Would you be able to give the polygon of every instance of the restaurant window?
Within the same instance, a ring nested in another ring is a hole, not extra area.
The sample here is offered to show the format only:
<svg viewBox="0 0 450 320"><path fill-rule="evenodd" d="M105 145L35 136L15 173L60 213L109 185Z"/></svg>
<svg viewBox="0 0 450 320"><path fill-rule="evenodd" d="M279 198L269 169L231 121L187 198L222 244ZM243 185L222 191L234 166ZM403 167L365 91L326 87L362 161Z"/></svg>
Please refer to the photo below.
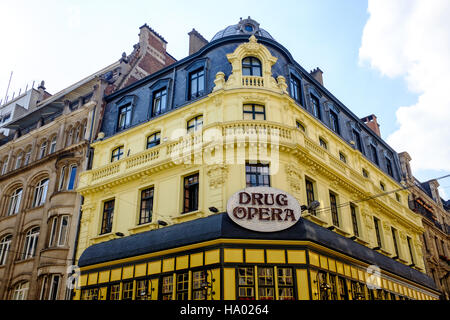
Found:
<svg viewBox="0 0 450 320"><path fill-rule="evenodd" d="M119 108L119 114L118 118L117 131L119 131L123 130L127 128L131 125L131 120L132 108L131 104L128 104Z"/></svg>
<svg viewBox="0 0 450 320"><path fill-rule="evenodd" d="M282 300L293 300L295 299L294 290L294 283L293 272L292 268L286 268L278 267L277 270L278 289L279 299Z"/></svg>
<svg viewBox="0 0 450 320"><path fill-rule="evenodd" d="M336 275L329 274L330 294L330 299L333 300L337 300L338 293L337 290Z"/></svg>
<svg viewBox="0 0 450 320"><path fill-rule="evenodd" d="M329 193L330 201L330 206L332 218L333 225L337 227L339 227L339 219L337 203L337 198L335 194L331 192Z"/></svg>
<svg viewBox="0 0 450 320"><path fill-rule="evenodd" d="M302 102L301 95L301 87L300 80L294 76L292 74L290 77L290 89L291 97L295 100L300 103Z"/></svg>
<svg viewBox="0 0 450 320"><path fill-rule="evenodd" d="M262 71L261 64L260 60L254 57L247 57L242 60L242 75L245 76L257 76L261 77L262 75Z"/></svg>
<svg viewBox="0 0 450 320"><path fill-rule="evenodd" d="M201 129L203 125L203 117L204 116L200 115L193 118L187 122L187 133L193 132L197 131Z"/></svg>
<svg viewBox="0 0 450 320"><path fill-rule="evenodd" d="M183 273L175 275L177 279L176 288L176 299L179 300L188 300L189 277L189 273Z"/></svg>
<svg viewBox="0 0 450 320"><path fill-rule="evenodd" d="M116 284L111 285L109 289L110 289L109 300L119 300L120 298L120 283Z"/></svg>
<svg viewBox="0 0 450 320"><path fill-rule="evenodd" d="M243 119L246 120L265 120L265 107L261 105L253 104L247 104L243 105Z"/></svg>
<svg viewBox="0 0 450 320"><path fill-rule="evenodd" d="M81 296L81 300L98 300L99 294L99 289L97 288L92 288L90 289L86 289L82 290Z"/></svg>
<svg viewBox="0 0 450 320"><path fill-rule="evenodd" d="M189 95L188 100L193 99L200 96L204 93L205 87L205 73L203 68L198 70L197 70L189 74Z"/></svg>
<svg viewBox="0 0 450 320"><path fill-rule="evenodd" d="M204 286L207 280L207 272L203 270L199 271L196 271L192 273L192 299L195 300L206 300L206 294Z"/></svg>
<svg viewBox="0 0 450 320"><path fill-rule="evenodd" d="M141 191L141 203L140 207L139 224L143 224L150 223L152 220L153 203L154 199L154 188L148 188L146 189Z"/></svg>
<svg viewBox="0 0 450 320"><path fill-rule="evenodd" d="M351 214L351 218L352 222L353 232L356 237L360 237L359 230L357 215L357 208L355 205L351 204L350 203Z"/></svg>
<svg viewBox="0 0 450 320"><path fill-rule="evenodd" d="M270 183L269 164L263 164L259 163L255 164L246 163L246 186L249 187L265 186L270 187Z"/></svg>
<svg viewBox="0 0 450 320"><path fill-rule="evenodd" d="M162 300L172 300L173 296L173 275L169 275L162 278L162 284L161 288Z"/></svg>
<svg viewBox="0 0 450 320"><path fill-rule="evenodd" d="M157 133L154 133L147 138L147 149L154 147L160 144L160 139L161 133L159 132L155 132Z"/></svg>
<svg viewBox="0 0 450 320"><path fill-rule="evenodd" d="M252 267L242 267L238 268L238 300L255 300L255 291L254 274L254 268Z"/></svg>
<svg viewBox="0 0 450 320"><path fill-rule="evenodd" d="M146 300L150 299L151 293L149 293L148 288L148 286L149 280L137 280L136 282L136 286L135 299L138 300Z"/></svg>
<svg viewBox="0 0 450 320"><path fill-rule="evenodd" d="M308 207L314 200L315 202L314 184L311 180L305 178L306 188L307 203ZM316 210L312 210L311 213L311 214L316 215Z"/></svg>
<svg viewBox="0 0 450 320"><path fill-rule="evenodd" d="M133 281L127 281L129 282L124 282L122 286L122 295L121 300L132 300L133 292L134 288L133 287Z"/></svg>
<svg viewBox="0 0 450 320"><path fill-rule="evenodd" d="M124 153L123 148L123 146L121 146L114 149L111 154L111 162L113 162L117 161L121 159Z"/></svg>
<svg viewBox="0 0 450 320"><path fill-rule="evenodd" d="M183 213L185 213L198 210L199 194L199 174L197 173L192 175L191 175L184 178L184 204Z"/></svg>
<svg viewBox="0 0 450 320"><path fill-rule="evenodd" d="M161 114L165 112L167 107L167 88L164 88L154 92L153 96L152 115L152 116L156 116Z"/></svg>
<svg viewBox="0 0 450 320"><path fill-rule="evenodd" d="M103 209L101 232L100 234L104 234L109 233L112 231L113 216L114 212L115 200L112 200L104 202Z"/></svg>
<svg viewBox="0 0 450 320"><path fill-rule="evenodd" d="M258 267L257 272L258 270L258 295L260 300L275 300L275 283L274 279L273 268L271 267Z"/></svg>
<svg viewBox="0 0 450 320"><path fill-rule="evenodd" d="M338 276L339 291L339 295L341 300L347 300L349 299L348 295L347 284L345 278L339 277Z"/></svg>

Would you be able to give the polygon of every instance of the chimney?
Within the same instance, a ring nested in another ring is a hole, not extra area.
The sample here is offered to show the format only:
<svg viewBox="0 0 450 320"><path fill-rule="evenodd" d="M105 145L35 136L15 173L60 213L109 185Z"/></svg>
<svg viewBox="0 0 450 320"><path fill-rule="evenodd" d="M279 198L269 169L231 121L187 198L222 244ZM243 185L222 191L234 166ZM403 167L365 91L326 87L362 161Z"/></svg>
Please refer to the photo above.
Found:
<svg viewBox="0 0 450 320"><path fill-rule="evenodd" d="M310 75L323 86L323 71L319 68L317 66L317 68L311 71L310 70Z"/></svg>
<svg viewBox="0 0 450 320"><path fill-rule="evenodd" d="M192 31L188 33L189 37L189 55L191 55L197 52L209 42L199 33L199 32L194 29L192 29Z"/></svg>
<svg viewBox="0 0 450 320"><path fill-rule="evenodd" d="M372 114L373 115L370 115L361 119L372 131L380 137L381 137L380 131L379 127L381 126L377 123L377 119L376 116Z"/></svg>
<svg viewBox="0 0 450 320"><path fill-rule="evenodd" d="M37 104L45 99L46 93L45 88L46 90L45 86L45 82L43 79L38 87L39 94L38 101L35 103Z"/></svg>

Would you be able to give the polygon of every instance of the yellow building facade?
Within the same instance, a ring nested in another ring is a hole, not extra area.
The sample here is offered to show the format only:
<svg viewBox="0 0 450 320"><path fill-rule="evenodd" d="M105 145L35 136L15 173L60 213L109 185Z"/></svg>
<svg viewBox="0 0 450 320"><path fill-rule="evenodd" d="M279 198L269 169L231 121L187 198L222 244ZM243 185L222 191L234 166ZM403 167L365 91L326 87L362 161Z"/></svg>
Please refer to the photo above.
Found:
<svg viewBox="0 0 450 320"><path fill-rule="evenodd" d="M408 207L408 191L356 149L304 108L293 96L286 78L282 75L274 76L273 68L279 60L267 46L253 35L234 47L226 56L231 71L221 70L216 71L211 92L178 108L107 137L102 131L95 143L92 169L80 174L78 191L84 198L76 258L80 266L79 288L74 291L74 299L149 299L154 300L177 299L251 300L384 299L437 299L439 293L425 275L420 237L424 230L421 221ZM238 191L254 185L252 179L258 179L266 177L265 185L285 191L307 206L313 199L321 203L316 210L304 210L302 219L295 226L279 233L262 233L246 230L230 221L226 213L228 199ZM248 66L245 62L248 57L259 59L260 74L248 74ZM145 196L151 196L151 210L143 210L150 202L142 202ZM158 143L149 147L149 139L157 133Z"/></svg>

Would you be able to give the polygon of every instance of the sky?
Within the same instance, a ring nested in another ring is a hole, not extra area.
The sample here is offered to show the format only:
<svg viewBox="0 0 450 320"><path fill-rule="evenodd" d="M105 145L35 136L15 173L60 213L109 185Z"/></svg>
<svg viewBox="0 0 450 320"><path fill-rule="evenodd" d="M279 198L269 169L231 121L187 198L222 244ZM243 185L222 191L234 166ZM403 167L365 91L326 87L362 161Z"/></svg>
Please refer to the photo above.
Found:
<svg viewBox="0 0 450 320"><path fill-rule="evenodd" d="M450 96L447 92L450 82L450 0L315 0L242 1L228 0L223 2L198 0L182 1L167 0L163 1L69 0L12 1L0 0L0 99L4 99L10 77L13 72L8 93L9 97L35 82L35 87L44 79L46 90L53 94L118 60L123 52L130 54L138 40L139 27L146 23L167 40L167 51L179 60L188 55L188 32L194 28L209 40L220 30L249 16L254 19L291 53L295 60L308 71L318 67L324 72L324 86L360 118L375 113L380 124L381 135L398 153L406 151L410 154L413 173L421 182L450 174ZM450 178L439 180L441 194L445 200L450 197Z"/></svg>

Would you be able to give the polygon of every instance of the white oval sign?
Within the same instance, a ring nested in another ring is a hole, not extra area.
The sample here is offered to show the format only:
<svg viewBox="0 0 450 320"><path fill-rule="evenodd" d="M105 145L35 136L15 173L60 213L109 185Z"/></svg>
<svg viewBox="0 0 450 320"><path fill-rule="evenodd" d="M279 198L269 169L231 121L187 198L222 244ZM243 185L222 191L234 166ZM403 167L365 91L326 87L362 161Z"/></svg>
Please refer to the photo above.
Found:
<svg viewBox="0 0 450 320"><path fill-rule="evenodd" d="M229 199L227 203L227 211L228 215L234 222L243 227L254 231L265 232L274 232L286 229L297 223L301 216L301 207L297 200L289 194L281 190L269 187L249 187L233 194Z"/></svg>

